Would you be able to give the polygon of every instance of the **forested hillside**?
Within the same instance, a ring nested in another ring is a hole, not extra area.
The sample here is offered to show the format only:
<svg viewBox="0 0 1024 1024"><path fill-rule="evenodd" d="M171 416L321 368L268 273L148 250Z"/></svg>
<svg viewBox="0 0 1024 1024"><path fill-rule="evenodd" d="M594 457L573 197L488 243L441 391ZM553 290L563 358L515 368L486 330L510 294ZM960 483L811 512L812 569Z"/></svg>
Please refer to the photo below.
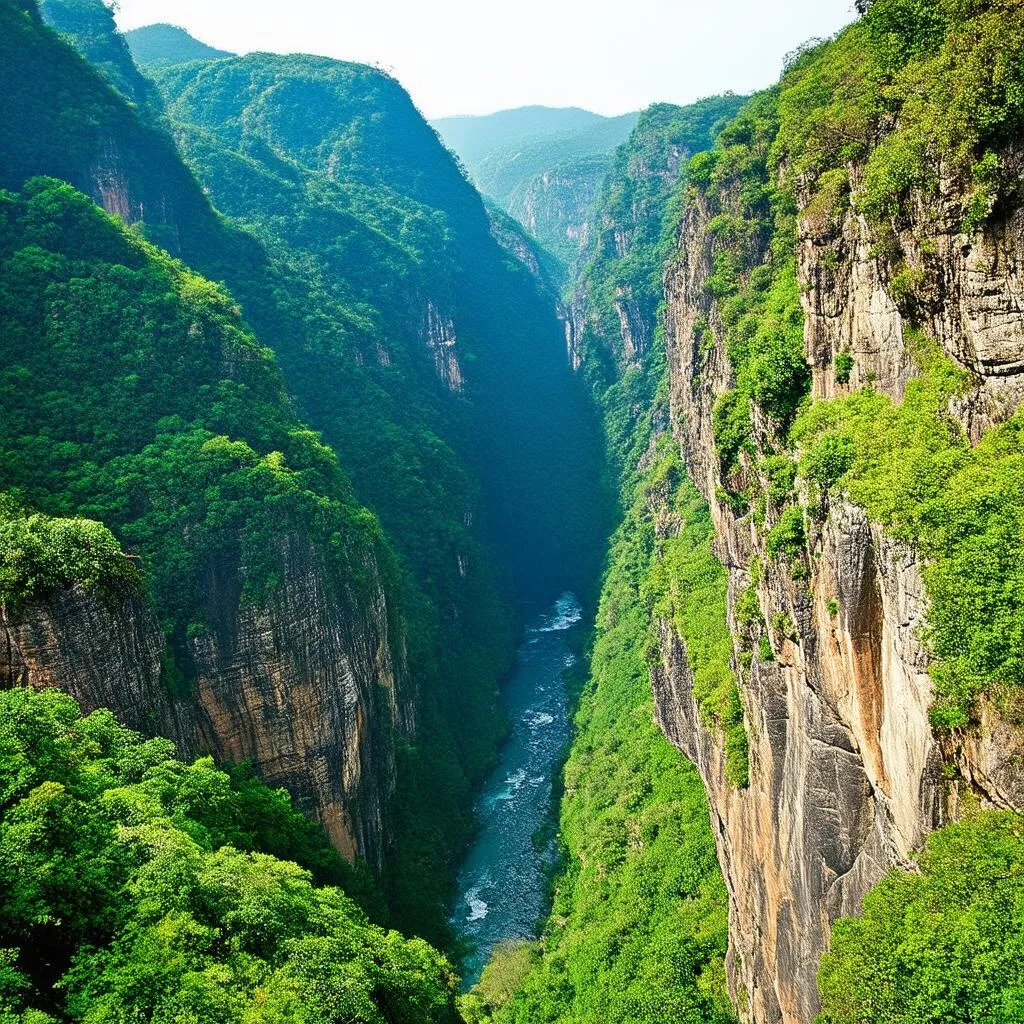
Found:
<svg viewBox="0 0 1024 1024"><path fill-rule="evenodd" d="M0 964L0 1019L15 1024L67 1021L193 1020L208 1022L360 1021L399 1024L455 1024L454 977L447 962L421 940L406 940L375 925L333 882L343 862L285 796L242 774L219 771L208 757L189 765L175 759L173 745L162 739L147 740L121 727L106 710L82 717L74 701L54 691L38 694L19 689L0 693L0 930L5 946Z"/></svg>
<svg viewBox="0 0 1024 1024"><path fill-rule="evenodd" d="M393 694L346 731L364 764L355 777L375 789L363 832L384 855L383 879L398 921L441 940L452 858L470 830L469 788L491 760L502 725L495 695L522 607L572 586L584 591L599 554L600 517L577 517L576 508L594 506L601 454L597 427L565 361L561 327L526 273L493 242L482 203L395 81L372 69L311 58L243 58L165 72L170 117L196 170L228 218L213 210L160 124L122 99L34 17L5 2L5 96L3 183L14 187L35 173L70 181L230 290L218 300L231 317L241 311L259 340L251 343L280 366L277 387L323 440L307 432L318 473L333 473L351 508L352 529L380 548L370 590L354 592L355 605L370 614L356 645L376 621L391 653L352 654ZM149 514L124 491L125 475L92 474L88 449L51 446L20 462L35 474L18 496L54 513L103 517L122 543L146 555L158 606L163 592L175 615L157 614L170 640L163 672L186 692L198 673L205 714L244 720L248 696L226 694L222 667L210 666L218 696L206 695L204 635L216 635L242 665L256 634L231 624L238 608L278 584L270 528L244 491L247 455L238 445L255 434L267 443L252 458L283 459L275 472L289 473L294 452L241 400L196 390L199 380L156 378L145 359L146 330L167 331L162 313L146 318L133 377L116 349L117 373L96 362L96 388L81 380L66 401L98 420L113 449L156 460L173 478L204 528L198 533L182 519L129 529L127 523ZM53 330L53 349L33 350L39 368L16 360L8 372L25 375L18 399L54 437L50 408L35 403L60 350L74 358L90 336L78 330L78 319L125 307L124 299L88 289L66 331ZM222 456L242 467L227 519L195 485L194 474L208 472L183 439L195 426L226 439ZM271 106L259 97L251 135L240 136L231 123L204 124L197 112L229 114L233 83L264 84ZM89 53L99 26L112 24L104 8L80 31L83 17L102 3L81 0L46 10L56 25ZM359 563L338 526L330 526L324 556ZM206 597L215 565L222 596L202 605L180 570L193 573ZM231 740L229 750L260 759L263 741ZM251 519L263 533L217 540ZM220 420L196 423L196 404L206 401ZM48 237L61 257L70 241L56 226ZM284 644L283 656L299 680L307 671ZM316 780L306 807L326 815ZM283 575L286 593L298 584L299 564ZM27 444L30 435L11 422L12 443ZM65 137L69 116L82 124L80 135ZM143 415L152 439L129 429ZM281 767L275 776L286 783L300 768ZM26 290L47 287L47 267ZM127 420L113 417L119 401L129 403ZM132 406L132 388L154 401ZM99 70L118 86L119 78L104 61ZM333 514L320 498L317 523ZM189 107L198 94L219 105ZM160 441L175 457L145 447ZM328 718L322 742L335 743ZM343 628L329 609L330 631ZM34 306L19 299L19 317Z"/></svg>

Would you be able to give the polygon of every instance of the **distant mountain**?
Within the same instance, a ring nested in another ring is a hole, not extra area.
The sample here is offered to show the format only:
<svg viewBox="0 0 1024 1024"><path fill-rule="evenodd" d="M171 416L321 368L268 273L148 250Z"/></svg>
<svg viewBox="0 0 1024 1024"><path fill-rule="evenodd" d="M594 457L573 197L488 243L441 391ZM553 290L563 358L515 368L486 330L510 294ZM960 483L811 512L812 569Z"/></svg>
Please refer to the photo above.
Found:
<svg viewBox="0 0 1024 1024"><path fill-rule="evenodd" d="M434 120L430 123L441 135L447 146L459 154L460 158L468 165L485 157L493 150L512 145L526 144L542 136L588 128L607 120L600 115L577 107L559 108L536 105L505 110L483 116L456 116Z"/></svg>
<svg viewBox="0 0 1024 1024"><path fill-rule="evenodd" d="M211 60L234 56L231 52L212 47L195 38L182 28L161 22L126 32L124 36L135 60L140 66L168 66L202 60Z"/></svg>
<svg viewBox="0 0 1024 1024"><path fill-rule="evenodd" d="M615 149L628 138L640 115L636 112L610 118L578 108L553 108L534 106L502 111L487 116L446 118L431 122L449 148L457 153L477 187L499 207L525 226L558 260L564 269L572 266L587 243L589 214Z"/></svg>
<svg viewBox="0 0 1024 1024"><path fill-rule="evenodd" d="M442 118L431 123L448 147L458 155L474 183L487 198L522 224L558 261L560 279L579 258L588 241L590 213L616 147L625 142L636 125L639 112L610 119L574 106L521 106L517 109L479 117Z"/></svg>

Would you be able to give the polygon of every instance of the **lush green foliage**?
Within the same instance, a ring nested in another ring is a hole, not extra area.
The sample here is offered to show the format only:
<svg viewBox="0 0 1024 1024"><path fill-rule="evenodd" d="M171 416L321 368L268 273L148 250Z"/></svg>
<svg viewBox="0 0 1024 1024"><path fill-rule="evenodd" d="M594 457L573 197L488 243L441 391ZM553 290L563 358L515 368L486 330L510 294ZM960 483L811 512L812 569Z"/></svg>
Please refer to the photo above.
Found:
<svg viewBox="0 0 1024 1024"><path fill-rule="evenodd" d="M140 280L76 265L67 267L67 319L53 363L28 353L32 394L48 396L36 409L15 379L5 381L20 422L10 424L21 497L49 514L99 517L144 558L177 651L203 618L192 583L205 565L244 561L249 597L276 583L275 538L285 526L313 532L339 560L349 553L344 586L358 600L368 542L378 549L391 609L419 694L417 744L399 751L401 777L390 888L403 925L441 939L451 860L470 830L469 788L490 762L501 727L495 682L508 662L515 619L503 568L524 605L570 585L585 593L600 551L600 522L572 511L591 506L600 457L597 427L588 428L587 399L565 367L561 329L524 268L509 263L492 238L480 200L395 80L373 69L313 58L227 60L164 70L175 128L209 191L232 219L217 217L168 138L139 119L69 48L6 0L0 0L0 74L9 116L0 121L3 184L47 171L96 193L95 169L119 154L105 196L131 220L145 216L143 231L231 290L263 345L273 345L290 396L242 322L234 324L254 352L235 358L235 329L227 330L224 366L214 359L218 317L234 305L221 291L197 326L201 344L185 345L191 321L166 286L164 309ZM454 322L465 394L452 394L438 381L425 337L430 306L438 323ZM35 278L22 277L16 323L46 312L38 294L51 270L37 265ZM86 361L85 344L96 344L102 358L85 369L88 387L64 399L53 376ZM325 436L321 443L282 410L295 408ZM168 360L156 358L157 329L168 321ZM43 446L50 415L69 435ZM112 314L112 339L98 337L103 319ZM69 325L79 318L86 325L79 339ZM352 490L333 460L337 452ZM181 586L163 586L180 572Z"/></svg>
<svg viewBox="0 0 1024 1024"><path fill-rule="evenodd" d="M754 98L718 137L714 150L696 157L690 167L691 203L699 195L710 215L709 231L714 241L714 273L707 283L707 291L715 300L725 331L724 344L736 377L736 389L720 397L714 416L715 437L726 481L741 468L740 453L751 452L751 402L766 414L776 434L782 438L810 386L810 372L804 353L803 330L804 320L797 283L795 206L789 193L777 186L768 157L778 129L777 94L773 89Z"/></svg>
<svg viewBox="0 0 1024 1024"><path fill-rule="evenodd" d="M144 740L117 724L107 711L81 717L75 702L55 691L40 693L17 689L0 694L0 949L0 1019L6 1024L38 1024L59 1020L114 1024L145 1020L215 1024L298 1021L314 1024L343 1020L368 1024L437 1024L458 1019L453 1006L455 980L445 960L421 940L408 941L374 926L338 888L317 887L309 870L275 856L274 838L285 837L284 855L304 859L300 836L321 865L340 861L279 790L276 794L243 774L232 778L203 758L190 766L174 759L172 744L162 739Z"/></svg>
<svg viewBox="0 0 1024 1024"><path fill-rule="evenodd" d="M320 542L348 586L360 578L358 544L374 544L387 559L371 516L356 507L332 453L294 419L270 355L259 346L227 295L129 232L74 189L48 179L34 179L21 195L0 192L0 311L5 327L5 361L0 377L4 415L0 437L5 486L22 501L52 516L86 515L105 524L142 557L158 612L172 641L180 641L188 627L202 628L202 581L214 565L241 574L247 595L259 600L275 582L278 571L277 539L295 530ZM12 567L22 587L8 596L23 599L84 562L68 561L69 539L85 540L87 530L31 518L11 535L32 540L35 563L48 565L41 578ZM110 568L117 560L101 529L91 528L95 552Z"/></svg>
<svg viewBox="0 0 1024 1024"><path fill-rule="evenodd" d="M1024 547L1024 456L1021 444L1024 415L990 430L974 448L947 413L948 403L966 384L964 372L919 338L915 347L923 366L923 374L910 382L900 406L869 387L834 401L816 403L798 419L793 436L802 449L800 474L820 487L842 489L894 538L914 544L926 560L923 573L930 600L926 638L940 662L933 670L938 695L933 717L939 725L965 725L973 696L994 684L1024 685L1024 666L1020 654L1024 640Z"/></svg>
<svg viewBox="0 0 1024 1024"><path fill-rule="evenodd" d="M142 116L149 118L159 117L162 112L162 102L154 86L136 68L125 40L117 31L114 22L114 9L100 0L41 0L40 11L44 21L64 37L123 95L135 104Z"/></svg>
<svg viewBox="0 0 1024 1024"><path fill-rule="evenodd" d="M780 99L781 127L773 156L795 175L820 175L854 160L866 162L862 186L854 198L858 207L874 219L900 218L902 204L912 189L935 190L941 166L965 185L964 219L969 228L977 227L1012 182L1003 178L999 154L1024 122L1024 71L1019 56L1024 46L1024 13L1016 0L875 0L864 18L834 41L800 55L784 79Z"/></svg>
<svg viewBox="0 0 1024 1024"><path fill-rule="evenodd" d="M644 597L652 603L655 616L671 621L685 644L688 661L693 675L693 694L703 720L709 728L721 730L724 739L727 777L735 787L748 784L748 743L737 682L731 666L733 643L727 624L728 574L711 549L715 530L706 504L685 473L676 440L664 437L659 444L658 457L644 483L649 505L654 494L667 494L669 508L683 523L677 534L656 542L658 558L651 566L645 584Z"/></svg>
<svg viewBox="0 0 1024 1024"><path fill-rule="evenodd" d="M823 957L819 977L823 1008L818 1024L958 1024L1019 1021L1024 1015L1024 819L1009 812L989 812L943 828L930 836L917 871L894 870L865 897L863 919L839 921L832 930L832 951Z"/></svg>
<svg viewBox="0 0 1024 1024"><path fill-rule="evenodd" d="M630 138L615 151L591 217L593 236L578 289L587 297L587 333L583 341L589 359L600 360L611 354L623 359L619 307L623 299L630 304L636 318L653 337L662 295L662 270L673 243L681 196L680 175L691 155L712 145L716 130L737 113L744 99L730 94L711 97L685 107L657 103L643 111Z"/></svg>
<svg viewBox="0 0 1024 1024"><path fill-rule="evenodd" d="M125 555L115 537L101 523L84 519L56 519L38 514L27 514L19 510L10 500L0 496L0 605L10 608L69 584L77 584L110 599L139 588L142 582L142 573Z"/></svg>
<svg viewBox="0 0 1024 1024"><path fill-rule="evenodd" d="M470 832L469 787L489 767L502 725L495 685L511 654L512 619L496 566L506 569L524 604L571 586L585 594L599 547L600 517L576 517L580 504L592 506L600 451L586 397L568 375L560 327L524 267L509 262L494 241L479 198L396 82L374 69L318 58L261 56L167 69L158 77L184 152L222 210L259 238L270 258L266 274L225 264L223 274L263 337L273 338L286 381L305 415L343 459L360 500L374 509L398 556L410 660L420 691L419 743L401 751L396 861L388 875L402 925L439 941L452 858ZM465 380L464 397L445 388L426 349L428 328L450 317L459 337L450 350Z"/></svg>

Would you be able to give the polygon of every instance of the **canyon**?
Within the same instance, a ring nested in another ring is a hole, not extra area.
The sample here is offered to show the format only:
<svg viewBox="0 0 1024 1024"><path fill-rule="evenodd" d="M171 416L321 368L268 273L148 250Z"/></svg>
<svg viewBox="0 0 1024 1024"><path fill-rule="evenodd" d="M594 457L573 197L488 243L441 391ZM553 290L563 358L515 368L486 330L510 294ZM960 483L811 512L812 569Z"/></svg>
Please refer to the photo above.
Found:
<svg viewBox="0 0 1024 1024"><path fill-rule="evenodd" d="M468 992L456 997L453 973L437 1004L473 1024L888 1022L874 990L931 998L905 962L885 985L851 955L850 928L898 885L929 884L933 843L996 822L1014 832L1024 805L1024 732L1021 727L1019 409L1024 393L1024 198L1019 187L1024 113L1008 62L1024 25L1004 3L921 3L920 25L894 0L875 0L845 32L792 53L778 85L749 98L729 94L614 118L538 107L427 124L397 81L374 68L316 57L226 54L159 26L125 42L100 0L0 3L7 108L0 120L2 302L10 330L0 527L0 690L65 690L85 712L107 709L138 734L172 739L180 758L246 764L318 822L337 855L366 868L392 925L464 956ZM579 594L586 623L565 639L524 630L565 590ZM951 1007L993 997L968 967L948 968ZM536 752L542 688L553 688L550 745ZM513 829L506 814L524 783L536 788ZM56 362L85 366L76 390L53 375ZM69 116L84 125L71 147L62 138Z"/></svg>

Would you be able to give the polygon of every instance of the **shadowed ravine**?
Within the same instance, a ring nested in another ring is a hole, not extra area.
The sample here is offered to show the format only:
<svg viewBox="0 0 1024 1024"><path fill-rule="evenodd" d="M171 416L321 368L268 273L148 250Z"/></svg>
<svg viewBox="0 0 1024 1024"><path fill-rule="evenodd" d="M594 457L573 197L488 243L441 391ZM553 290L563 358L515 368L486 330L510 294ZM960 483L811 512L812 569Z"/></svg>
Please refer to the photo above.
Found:
<svg viewBox="0 0 1024 1024"><path fill-rule="evenodd" d="M459 873L458 896L452 920L455 931L472 948L464 963L464 982L467 987L476 982L495 945L506 940L532 937L544 907L545 871L553 856L553 842L537 845L533 837L548 817L552 796L552 781L571 737L565 674L576 660L568 642L583 613L574 595L566 593L528 629L512 674L503 691L503 700L513 727L500 753L499 763L477 798L475 810L481 827Z"/></svg>

